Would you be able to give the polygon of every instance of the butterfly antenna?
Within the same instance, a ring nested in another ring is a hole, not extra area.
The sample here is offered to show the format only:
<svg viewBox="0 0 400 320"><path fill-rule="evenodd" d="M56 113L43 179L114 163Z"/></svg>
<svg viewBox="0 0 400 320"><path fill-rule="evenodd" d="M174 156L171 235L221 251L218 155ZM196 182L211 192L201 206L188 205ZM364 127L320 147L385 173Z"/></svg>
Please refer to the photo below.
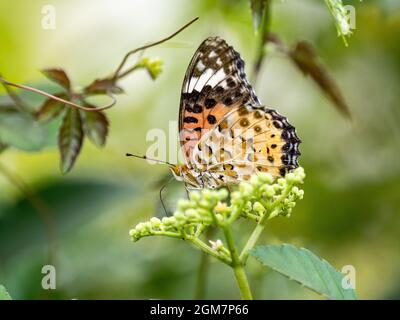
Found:
<svg viewBox="0 0 400 320"><path fill-rule="evenodd" d="M160 189L159 193L160 201L164 210L166 216L170 216L172 214L168 213L168 212L164 203L163 196L162 198L162 193L163 191L166 187L174 178L172 176Z"/></svg>
<svg viewBox="0 0 400 320"><path fill-rule="evenodd" d="M133 157L141 159L153 161L159 163L166 164L170 166L175 166L175 165L168 162L167 161L159 160L147 157L146 155L141 156L129 153L126 153L126 156L129 157Z"/></svg>

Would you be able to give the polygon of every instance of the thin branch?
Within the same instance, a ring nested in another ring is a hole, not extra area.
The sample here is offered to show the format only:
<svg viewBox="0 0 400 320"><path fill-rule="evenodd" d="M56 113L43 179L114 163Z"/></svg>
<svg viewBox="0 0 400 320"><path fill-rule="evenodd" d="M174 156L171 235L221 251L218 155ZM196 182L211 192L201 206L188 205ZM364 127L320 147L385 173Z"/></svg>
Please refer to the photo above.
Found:
<svg viewBox="0 0 400 320"><path fill-rule="evenodd" d="M108 109L112 107L116 104L116 100L115 97L110 94L106 94L112 99L112 102L106 106L94 108L85 107L74 103L56 96L48 93L39 89L24 85L20 84L13 83L4 79L0 77L0 82L7 86L12 86L21 89L36 93L42 95L46 97L68 105L76 109L80 109L81 110L95 112L100 111Z"/></svg>
<svg viewBox="0 0 400 320"><path fill-rule="evenodd" d="M1 75L0 74L0 79L1 83L8 95L14 103L19 112L28 112L26 111L28 107L25 102L21 99L21 97L16 94L15 93L15 92L10 89L7 84L2 81Z"/></svg>
<svg viewBox="0 0 400 320"><path fill-rule="evenodd" d="M120 76L119 74L122 69L130 56L138 52L154 46L158 45L167 41L171 39L188 27L193 23L199 19L199 17L196 17L171 35L163 39L143 46L130 51L125 55L115 72L112 78L115 82ZM124 76L126 73L125 71Z"/></svg>

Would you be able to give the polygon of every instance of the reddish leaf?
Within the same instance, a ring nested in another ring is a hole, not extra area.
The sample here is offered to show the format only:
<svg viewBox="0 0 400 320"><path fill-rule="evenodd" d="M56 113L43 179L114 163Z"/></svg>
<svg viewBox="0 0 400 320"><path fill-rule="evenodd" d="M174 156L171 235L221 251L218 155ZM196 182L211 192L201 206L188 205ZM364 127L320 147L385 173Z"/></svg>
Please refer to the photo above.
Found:
<svg viewBox="0 0 400 320"><path fill-rule="evenodd" d="M106 79L97 79L94 81L84 89L85 93L90 94L102 94L113 93L118 94L123 93L123 92L122 88L118 87L112 79L104 78Z"/></svg>
<svg viewBox="0 0 400 320"><path fill-rule="evenodd" d="M46 69L42 70L42 72L46 77L52 81L57 83L67 90L68 92L71 88L71 83L69 78L65 71L63 69L55 68L49 68L51 69Z"/></svg>
<svg viewBox="0 0 400 320"><path fill-rule="evenodd" d="M331 100L332 100L339 111L346 116L350 117L350 112L346 102L334 80L330 76L327 70L324 65L320 62L312 46L305 42L299 42L295 47L290 53L290 57L301 71L306 75L310 75L312 78Z"/></svg>
<svg viewBox="0 0 400 320"><path fill-rule="evenodd" d="M109 122L105 113L101 111L97 112L81 111L83 121L83 125L84 131L87 136L96 146L101 147L105 145L106 139L108 132ZM86 107L89 107L91 105L85 104ZM91 106L94 107L96 106Z"/></svg>
<svg viewBox="0 0 400 320"><path fill-rule="evenodd" d="M45 122L55 118L56 117L64 110L65 104L63 103L49 98L44 102L40 108L36 113L36 118L38 121ZM67 99L67 95L63 93L55 94L55 96L56 96L63 99Z"/></svg>
<svg viewBox="0 0 400 320"><path fill-rule="evenodd" d="M59 132L58 143L61 156L61 169L62 173L66 173L71 170L81 149L84 135L82 128L82 123L79 111L75 109L69 108L65 115L61 126Z"/></svg>

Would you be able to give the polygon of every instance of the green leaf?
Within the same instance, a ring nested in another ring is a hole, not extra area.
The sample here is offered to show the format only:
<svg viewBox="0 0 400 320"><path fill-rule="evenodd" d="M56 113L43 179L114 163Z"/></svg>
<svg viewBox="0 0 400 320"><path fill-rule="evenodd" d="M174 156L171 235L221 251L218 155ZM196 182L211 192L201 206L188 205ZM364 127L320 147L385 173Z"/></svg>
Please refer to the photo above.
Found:
<svg viewBox="0 0 400 320"><path fill-rule="evenodd" d="M46 77L52 81L57 83L67 90L68 91L70 91L71 87L71 83L69 78L65 71L63 69L55 68L48 68L50 69L46 69L42 70L42 72Z"/></svg>
<svg viewBox="0 0 400 320"><path fill-rule="evenodd" d="M64 117L60 128L59 133L58 143L61 156L61 170L64 174L71 170L78 156L81 149L83 140L83 136L82 123L79 111L75 109L69 108Z"/></svg>
<svg viewBox="0 0 400 320"><path fill-rule="evenodd" d="M9 294L3 285L0 285L0 300L12 300L11 296Z"/></svg>
<svg viewBox="0 0 400 320"><path fill-rule="evenodd" d="M63 103L49 98L49 99L45 100L44 102L36 114L36 118L37 120L42 122L46 122L55 118L64 110L65 104ZM63 93L59 93L54 95L63 99L67 99L67 95Z"/></svg>
<svg viewBox="0 0 400 320"><path fill-rule="evenodd" d="M324 93L331 99L338 110L345 116L350 117L350 112L346 102L334 80L330 76L326 68L319 60L311 44L301 41L296 44L295 48L290 51L289 56L299 69L306 75L310 75Z"/></svg>
<svg viewBox="0 0 400 320"><path fill-rule="evenodd" d="M268 8L267 3L267 2L271 0L250 0L250 5L252 13L253 21L253 26L256 31L258 31L261 25L261 23L263 19L266 8Z"/></svg>
<svg viewBox="0 0 400 320"><path fill-rule="evenodd" d="M81 111L83 121L83 125L84 131L87 136L96 146L101 147L105 144L108 133L108 129L109 123L107 117L105 113L101 111L95 112L85 111ZM87 104L84 106L88 106Z"/></svg>
<svg viewBox="0 0 400 320"><path fill-rule="evenodd" d="M28 151L37 151L44 147L46 143L47 130L43 126L36 122L34 118L28 114L19 112L8 111L6 112L0 112L0 139L3 144L9 145L21 150Z"/></svg>
<svg viewBox="0 0 400 320"><path fill-rule="evenodd" d="M347 300L356 300L356 295L355 290L351 289L345 289L341 286L344 275L335 269L326 261L320 258L305 248L298 248L292 245L286 244L281 245L277 245L259 246L249 252L254 257L264 265L272 269L320 294L332 299Z"/></svg>

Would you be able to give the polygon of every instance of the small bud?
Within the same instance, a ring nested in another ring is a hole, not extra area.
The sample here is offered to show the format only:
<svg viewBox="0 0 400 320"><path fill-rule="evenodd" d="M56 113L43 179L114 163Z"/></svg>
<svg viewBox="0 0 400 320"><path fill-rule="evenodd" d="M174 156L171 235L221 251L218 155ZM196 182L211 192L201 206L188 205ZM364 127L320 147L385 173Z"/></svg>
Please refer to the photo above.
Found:
<svg viewBox="0 0 400 320"><path fill-rule="evenodd" d="M187 208L191 208L193 207L193 203L192 205L191 201L184 199L180 199L179 201L178 199L178 204L177 204L179 209L184 210L189 209Z"/></svg>
<svg viewBox="0 0 400 320"><path fill-rule="evenodd" d="M263 183L271 184L273 182L273 178L271 174L264 172L260 172L262 173L258 173L259 180Z"/></svg>
<svg viewBox="0 0 400 320"><path fill-rule="evenodd" d="M296 177L294 173L290 172L286 174L285 177L286 181L291 184L295 183L296 181Z"/></svg>
<svg viewBox="0 0 400 320"><path fill-rule="evenodd" d="M184 213L180 211L178 211L174 213L174 218L175 216L176 220L180 222L186 220L186 217Z"/></svg>
<svg viewBox="0 0 400 320"><path fill-rule="evenodd" d="M195 209L189 209L185 211L185 215L189 218L197 218L199 216L197 210Z"/></svg>
<svg viewBox="0 0 400 320"><path fill-rule="evenodd" d="M261 190L262 193L268 198L272 198L275 194L276 192L274 187L270 185L263 185L260 190Z"/></svg>
<svg viewBox="0 0 400 320"><path fill-rule="evenodd" d="M214 208L215 212L221 213L226 211L227 207L228 208L226 203L224 202L218 202L218 203Z"/></svg>
<svg viewBox="0 0 400 320"><path fill-rule="evenodd" d="M199 192L197 191L192 191L189 196L192 201L198 202L201 198L201 196Z"/></svg>
<svg viewBox="0 0 400 320"><path fill-rule="evenodd" d="M161 220L160 219L156 217L152 217L150 220L151 223L153 227L157 228L160 227L161 223Z"/></svg>
<svg viewBox="0 0 400 320"><path fill-rule="evenodd" d="M264 214L266 210L263 205L259 202L255 202L253 205L253 210L257 212L259 215L263 215Z"/></svg>
<svg viewBox="0 0 400 320"><path fill-rule="evenodd" d="M250 183L254 186L257 186L258 185L260 181L258 176L256 175L252 175L250 179Z"/></svg>
<svg viewBox="0 0 400 320"><path fill-rule="evenodd" d="M231 193L231 200L234 199L238 199L242 196L241 195L239 191L235 191Z"/></svg>
<svg viewBox="0 0 400 320"><path fill-rule="evenodd" d="M223 246L222 240L218 239L215 241L209 240L209 242L211 245L212 250L217 251L219 251Z"/></svg>
<svg viewBox="0 0 400 320"><path fill-rule="evenodd" d="M223 188L224 189L220 189L218 192L218 199L220 200L224 200L228 197L229 193L227 189Z"/></svg>
<svg viewBox="0 0 400 320"><path fill-rule="evenodd" d="M251 196L253 191L253 186L250 184L246 182L241 182L239 186L239 190L242 195L242 196L247 197Z"/></svg>

